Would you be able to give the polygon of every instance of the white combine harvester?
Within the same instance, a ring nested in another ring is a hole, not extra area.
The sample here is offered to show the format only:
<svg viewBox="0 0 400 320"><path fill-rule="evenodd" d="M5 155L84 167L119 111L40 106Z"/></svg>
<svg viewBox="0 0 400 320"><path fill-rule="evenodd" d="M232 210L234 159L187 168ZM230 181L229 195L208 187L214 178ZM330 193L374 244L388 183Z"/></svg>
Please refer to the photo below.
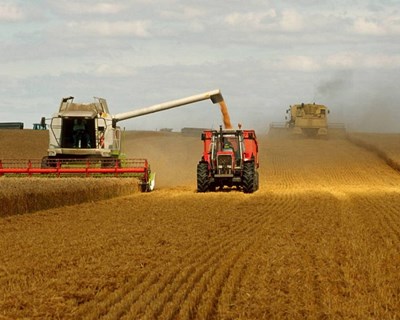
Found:
<svg viewBox="0 0 400 320"><path fill-rule="evenodd" d="M209 99L214 103L218 103L224 100L219 89L208 92L158 104L144 108L114 115L110 114L106 100L102 98L96 98L93 103L83 104L74 102L72 97L63 98L58 111L49 120L49 147L47 151L47 155L40 160L24 160L20 163L0 161L0 176L6 174L47 174L59 176L69 174L90 176L101 174L111 174L117 176L135 175L140 178L140 186L142 191L151 191L155 184L155 175L150 171L150 167L146 159L125 159L121 151L121 129L118 125L118 122L129 119L169 109Z"/></svg>

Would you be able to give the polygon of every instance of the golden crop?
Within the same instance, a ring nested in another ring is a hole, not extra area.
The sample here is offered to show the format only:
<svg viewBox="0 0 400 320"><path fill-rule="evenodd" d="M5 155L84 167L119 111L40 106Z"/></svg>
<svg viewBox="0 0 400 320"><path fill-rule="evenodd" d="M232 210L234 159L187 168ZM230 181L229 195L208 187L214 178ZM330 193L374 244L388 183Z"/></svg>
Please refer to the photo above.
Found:
<svg viewBox="0 0 400 320"><path fill-rule="evenodd" d="M91 201L31 213L0 218L0 319L32 318L93 319L396 319L400 316L400 175L374 149L361 147L342 137L331 136L327 139L305 139L276 134L260 137L260 190L250 195L235 190L200 194L195 192L196 166L202 151L200 137L183 137L174 133L128 133L125 138L128 157L147 157L159 180L159 188L151 193L135 193L105 200L94 197ZM80 194L87 188L86 198L96 193L98 178L81 187L81 179L65 183L71 187L57 185L60 180L52 179L41 192L51 198L73 188ZM13 191L35 189L43 180L20 179L31 187L19 186ZM383 136L376 146L388 153L391 147L383 143L387 138ZM114 182L104 182L104 191L108 189Z"/></svg>

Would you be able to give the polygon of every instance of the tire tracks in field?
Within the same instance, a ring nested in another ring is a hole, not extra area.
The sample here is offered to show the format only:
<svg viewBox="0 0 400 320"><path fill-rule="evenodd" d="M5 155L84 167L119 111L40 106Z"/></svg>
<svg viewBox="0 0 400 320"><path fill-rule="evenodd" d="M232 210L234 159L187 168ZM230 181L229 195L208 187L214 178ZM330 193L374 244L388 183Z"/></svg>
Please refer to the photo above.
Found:
<svg viewBox="0 0 400 320"><path fill-rule="evenodd" d="M400 163L394 159L386 152L380 147L372 143L367 142L361 138L355 136L350 134L345 135L349 141L355 145L364 149L372 153L373 153L383 160L390 167L398 172L400 171Z"/></svg>
<svg viewBox="0 0 400 320"><path fill-rule="evenodd" d="M195 311L204 314L212 313L222 291L221 286L229 276L231 268L236 264L242 254L252 243L251 238L246 235L257 233L256 231L263 219L263 214L247 215L246 224L241 216L237 216L238 220L242 219L242 223L232 223L209 242L207 247L202 242L193 247L188 255L172 259L169 266L160 266L137 277L112 294L104 297L98 297L95 302L97 311L91 315L91 319L100 318L108 319L115 318L128 318L146 316L152 317L162 315L171 318L178 314L194 315ZM94 304L86 306L84 313L91 313L90 309L94 308ZM206 291L209 296L206 300L202 299ZM163 301L154 307L154 301ZM168 306L172 306L172 310L168 310ZM209 288L214 288L212 292Z"/></svg>
<svg viewBox="0 0 400 320"><path fill-rule="evenodd" d="M191 318L195 317L204 318L211 312L215 297L218 293L219 287L225 278L241 251L245 249L249 245L241 244L243 249L238 251L236 246L240 245L241 238L234 240L239 235L249 233L248 226L237 225L239 226L223 234L215 240L215 243L211 243L209 247L211 250L208 257L199 261L194 257L193 262L199 268L199 272L193 277L193 281L188 283L180 301L173 303L175 310L172 311L170 320L176 316L184 318ZM219 265L221 255L224 255L224 263ZM173 294L179 296L180 288ZM179 306L179 310L175 309Z"/></svg>
<svg viewBox="0 0 400 320"><path fill-rule="evenodd" d="M265 237L270 239L269 244L261 243L254 246L256 249L254 257L248 264L252 267L243 275L241 295L234 304L241 306L246 305L246 314L240 314L240 307L236 308L231 318L321 318L340 315L335 311L340 308L340 304L332 306L331 310L329 296L334 294L337 299L346 297L351 290L352 280L349 276L348 266L351 265L351 257L352 251L348 249L344 239L352 239L353 235L347 220L353 207L350 199L341 197L338 198L326 192L322 192L313 198L302 199L306 194L297 196L297 206L288 206L277 212L264 231ZM256 274L263 282L253 280ZM261 311L259 305L267 306ZM318 208L313 207L314 202L318 204ZM291 209L292 215L286 215Z"/></svg>
<svg viewBox="0 0 400 320"><path fill-rule="evenodd" d="M399 214L400 210L400 205L396 208L386 204L385 207L385 214L382 220L382 226L384 230L386 229L390 232L386 233L391 236L396 243L399 244L400 242L400 218ZM379 208L382 206L380 205L377 207ZM377 205L375 203L375 209Z"/></svg>
<svg viewBox="0 0 400 320"><path fill-rule="evenodd" d="M93 305L87 307L84 313L90 313L90 309L96 305L97 312L92 314L91 319L100 318L107 319L118 318L157 317L168 319L179 317L201 318L210 317L229 308L229 301L235 300L234 288L240 284L242 278L252 264L251 260L258 250L263 240L255 241L266 224L270 223L269 215L264 211L244 215L245 217L238 216L237 221L232 221L231 226L227 228L211 241L207 247L202 244L192 248L191 253L182 259L174 257L169 266L161 266L139 276L119 289L111 295L95 300ZM274 196L272 200L268 200L269 211L273 212L280 208L288 213L274 220L276 224L280 224L282 220L286 220L294 213L293 207L296 207L295 197L286 194L283 198ZM169 270L166 274L165 269Z"/></svg>
<svg viewBox="0 0 400 320"><path fill-rule="evenodd" d="M217 274L222 274L221 279L217 285L213 286L215 293L210 295L209 298L204 301L202 296L202 302L198 307L199 312L195 316L195 318L202 319L219 319L224 317L233 318L237 316L238 310L236 307L236 301L237 295L241 293L241 283L245 277L254 276L257 272L259 252L262 247L268 240L267 233L265 233L266 228L270 229L271 221L279 225L284 220L288 220L294 212L293 208L294 202L285 200L289 197L285 196L283 198L275 196L269 199L264 209L269 208L266 212L259 211L248 224L247 230L243 230L245 234L252 235L248 243L240 252L232 250L232 257L231 262L226 265L224 269L217 270ZM274 213L278 207L283 209L285 213L280 219L275 219ZM262 197L257 197L256 203L261 201ZM255 228L255 224L259 224L259 228ZM294 199L290 195L289 199Z"/></svg>
<svg viewBox="0 0 400 320"><path fill-rule="evenodd" d="M229 233L223 234L220 239L216 239L215 246L219 247L221 243L226 243L228 249L221 252L225 253L222 261L216 261L212 263L209 261L204 261L200 264L204 267L204 272L200 273L198 278L190 284L190 290L186 290L182 299L171 304L175 306L174 312L167 318L172 319L176 316L179 318L196 318L203 319L212 317L218 307L221 295L224 291L226 281L230 277L232 277L234 266L240 266L239 262L252 245L252 237L248 238L243 241L243 235L254 234L255 229L263 215L258 214L249 217L247 225L238 224L242 226L233 230ZM166 316L165 312L169 309L165 308L162 317ZM230 283L235 283L235 280L230 280ZM174 296L179 295L179 292Z"/></svg>
<svg viewBox="0 0 400 320"><path fill-rule="evenodd" d="M285 242L291 240L282 235L287 233L287 224L291 221L296 220L295 216L299 211L299 202L295 200L298 196L291 194L275 195L269 194L268 198L260 197L255 201L258 203L262 202L264 210L270 214L266 217L264 212L264 218L262 224L258 230L259 234L255 236L252 244L241 257L234 267L238 270L236 278L232 277L234 284L231 289L227 286L223 288L216 312L209 317L213 319L227 318L229 319L238 318L259 318L263 313L265 317L268 313L264 310L262 313L250 314L246 313L252 309L259 311L261 304L253 303L261 291L263 293L263 284L258 281L254 284L254 278L260 277L260 270L266 266L273 272L273 266L280 263L280 258L274 255L270 256L266 253L271 252L273 247L283 247ZM243 300L246 299L247 310L242 310Z"/></svg>
<svg viewBox="0 0 400 320"><path fill-rule="evenodd" d="M397 193L379 193L369 196L360 196L358 202L360 207L364 208L365 212L365 216L369 218L369 224L375 226L377 230L381 230L381 237L388 239L389 236L396 243L400 243L400 195Z"/></svg>

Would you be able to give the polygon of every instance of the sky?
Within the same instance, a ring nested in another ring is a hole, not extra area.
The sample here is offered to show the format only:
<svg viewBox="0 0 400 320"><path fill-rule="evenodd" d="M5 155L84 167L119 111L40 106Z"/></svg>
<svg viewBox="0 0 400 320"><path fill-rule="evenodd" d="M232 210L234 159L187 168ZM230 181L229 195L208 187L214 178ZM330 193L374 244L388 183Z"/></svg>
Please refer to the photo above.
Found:
<svg viewBox="0 0 400 320"><path fill-rule="evenodd" d="M123 0L119 1L63 0L52 1L48 0L25 1L0 0L0 122L22 121L28 129L43 116L50 118L58 109L62 97L73 96L75 102L90 103L94 97L106 98L112 115L220 88L226 102L233 125L241 123L244 128L267 131L270 123L285 121L285 111L291 104L316 102L328 106L330 113L329 121L344 123L352 131L399 132L400 103L400 0L292 0L202 0ZM157 130L167 127L177 131L184 127L218 128L222 121L218 106L208 101L203 102L123 121L119 124L129 130Z"/></svg>

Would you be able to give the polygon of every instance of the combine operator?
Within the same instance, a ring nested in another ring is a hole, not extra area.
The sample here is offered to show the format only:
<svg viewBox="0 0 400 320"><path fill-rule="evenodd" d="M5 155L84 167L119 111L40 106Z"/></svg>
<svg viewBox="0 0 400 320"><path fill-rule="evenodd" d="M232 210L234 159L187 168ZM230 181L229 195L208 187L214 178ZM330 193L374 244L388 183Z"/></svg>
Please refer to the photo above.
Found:
<svg viewBox="0 0 400 320"><path fill-rule="evenodd" d="M84 120L75 119L74 121L73 132L73 138L74 148L89 148L91 147L89 134L87 133L86 126L86 120L82 119Z"/></svg>

